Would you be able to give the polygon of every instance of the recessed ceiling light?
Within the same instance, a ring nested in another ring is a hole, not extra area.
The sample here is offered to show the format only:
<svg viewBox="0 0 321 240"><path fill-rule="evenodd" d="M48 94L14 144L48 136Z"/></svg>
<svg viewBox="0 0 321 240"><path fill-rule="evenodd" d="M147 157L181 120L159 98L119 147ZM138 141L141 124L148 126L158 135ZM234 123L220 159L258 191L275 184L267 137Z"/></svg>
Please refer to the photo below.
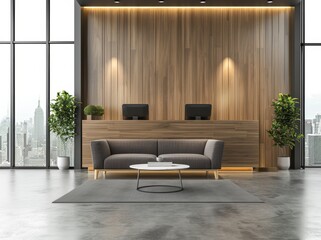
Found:
<svg viewBox="0 0 321 240"><path fill-rule="evenodd" d="M269 4L272 4L273 2L273 0L267 0L268 5Z"/></svg>
<svg viewBox="0 0 321 240"><path fill-rule="evenodd" d="M200 3L205 4L206 2L206 0L201 0Z"/></svg>
<svg viewBox="0 0 321 240"><path fill-rule="evenodd" d="M164 0L159 0L159 3L164 3Z"/></svg>
<svg viewBox="0 0 321 240"><path fill-rule="evenodd" d="M114 0L114 3L119 4L121 2L118 0Z"/></svg>

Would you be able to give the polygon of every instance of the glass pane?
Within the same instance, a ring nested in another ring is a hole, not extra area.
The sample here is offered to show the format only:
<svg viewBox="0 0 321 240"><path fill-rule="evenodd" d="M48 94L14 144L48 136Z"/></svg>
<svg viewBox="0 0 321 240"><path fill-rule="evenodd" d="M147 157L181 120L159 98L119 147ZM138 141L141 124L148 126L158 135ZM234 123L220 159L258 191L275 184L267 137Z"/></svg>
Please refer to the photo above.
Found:
<svg viewBox="0 0 321 240"><path fill-rule="evenodd" d="M50 99L56 98L57 92L64 90L70 94L74 95L74 44L52 44L50 47L50 80L51 84L50 89ZM51 166L57 166L57 156L64 155L70 156L71 166L75 165L74 164L74 148L73 141L67 143L66 150L66 154L64 154L64 149L61 140L51 133L50 152L50 158Z"/></svg>
<svg viewBox="0 0 321 240"><path fill-rule="evenodd" d="M1 108L0 115L0 166L10 166L9 159L9 135L10 117L9 119L10 113L10 44L0 44L0 102L0 110Z"/></svg>
<svg viewBox="0 0 321 240"><path fill-rule="evenodd" d="M15 126L15 160L16 166L45 166L46 150L46 137L45 133L46 117L46 45L23 45L16 45L15 68L16 83L15 84L15 115L16 119Z"/></svg>
<svg viewBox="0 0 321 240"><path fill-rule="evenodd" d="M15 34L15 40L20 41L46 41L46 0L16 0L15 25L16 30Z"/></svg>
<svg viewBox="0 0 321 240"><path fill-rule="evenodd" d="M305 47L306 54L305 59L305 126L305 144L306 166L321 166L321 112L321 78L320 65L321 47L317 46Z"/></svg>
<svg viewBox="0 0 321 240"><path fill-rule="evenodd" d="M320 29L321 15L320 13L321 9L321 1L319 0L305 0L305 42L310 43L321 43L321 33Z"/></svg>
<svg viewBox="0 0 321 240"><path fill-rule="evenodd" d="M74 39L74 0L51 0L50 3L50 25L51 23L50 30L50 40L55 41L63 40L64 41L73 41Z"/></svg>
<svg viewBox="0 0 321 240"><path fill-rule="evenodd" d="M2 0L1 2L1 6L0 23L0 41L9 41L10 39L10 0Z"/></svg>

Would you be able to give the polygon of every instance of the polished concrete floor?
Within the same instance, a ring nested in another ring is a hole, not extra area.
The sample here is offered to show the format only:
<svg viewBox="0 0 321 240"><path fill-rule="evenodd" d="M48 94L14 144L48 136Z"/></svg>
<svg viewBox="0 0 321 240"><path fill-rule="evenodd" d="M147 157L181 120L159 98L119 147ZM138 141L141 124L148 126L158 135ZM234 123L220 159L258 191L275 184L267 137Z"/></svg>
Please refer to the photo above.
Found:
<svg viewBox="0 0 321 240"><path fill-rule="evenodd" d="M306 240L321 239L321 169L309 169L296 171L286 171L271 173L222 173L222 178L231 179L237 184L246 190L262 199L266 203L216 204L118 204L55 204L51 202L87 180L93 178L93 174L85 171L69 171L63 172L56 170L0 170L0 239L19 239L23 240L76 239L138 239L142 240L175 239L183 240L188 239L222 239L226 240L241 239L301 239ZM135 176L125 176L130 178Z"/></svg>

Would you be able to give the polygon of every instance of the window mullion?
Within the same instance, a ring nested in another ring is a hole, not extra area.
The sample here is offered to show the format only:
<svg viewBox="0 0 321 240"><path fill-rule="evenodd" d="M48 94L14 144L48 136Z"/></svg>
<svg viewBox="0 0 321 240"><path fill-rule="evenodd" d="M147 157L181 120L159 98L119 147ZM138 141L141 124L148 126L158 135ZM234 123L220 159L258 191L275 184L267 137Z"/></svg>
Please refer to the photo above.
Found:
<svg viewBox="0 0 321 240"><path fill-rule="evenodd" d="M10 141L9 146L10 151L9 153L10 165L13 169L15 166L15 57L14 59L15 53L15 43L14 45L15 37L15 0L11 0L11 37L10 41L11 49L11 58L10 62L11 66L11 74L10 95L10 130L9 137Z"/></svg>
<svg viewBox="0 0 321 240"><path fill-rule="evenodd" d="M50 113L50 43L49 45L50 39L50 0L47 0L46 5L46 107L46 122L47 120L46 129L46 167L50 169L50 132L48 124L48 120Z"/></svg>

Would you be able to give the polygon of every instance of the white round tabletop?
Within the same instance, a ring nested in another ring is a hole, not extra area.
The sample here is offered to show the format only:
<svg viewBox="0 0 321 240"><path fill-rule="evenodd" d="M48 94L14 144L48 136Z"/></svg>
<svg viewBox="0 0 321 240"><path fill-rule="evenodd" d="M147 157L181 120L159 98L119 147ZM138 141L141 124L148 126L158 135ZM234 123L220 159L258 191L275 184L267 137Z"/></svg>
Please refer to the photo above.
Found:
<svg viewBox="0 0 321 240"><path fill-rule="evenodd" d="M173 164L170 166L163 167L159 166L155 167L149 167L148 164L136 164L128 166L133 169L141 170L156 171L160 171L177 170L181 170L190 168L190 166L189 165L181 164Z"/></svg>

